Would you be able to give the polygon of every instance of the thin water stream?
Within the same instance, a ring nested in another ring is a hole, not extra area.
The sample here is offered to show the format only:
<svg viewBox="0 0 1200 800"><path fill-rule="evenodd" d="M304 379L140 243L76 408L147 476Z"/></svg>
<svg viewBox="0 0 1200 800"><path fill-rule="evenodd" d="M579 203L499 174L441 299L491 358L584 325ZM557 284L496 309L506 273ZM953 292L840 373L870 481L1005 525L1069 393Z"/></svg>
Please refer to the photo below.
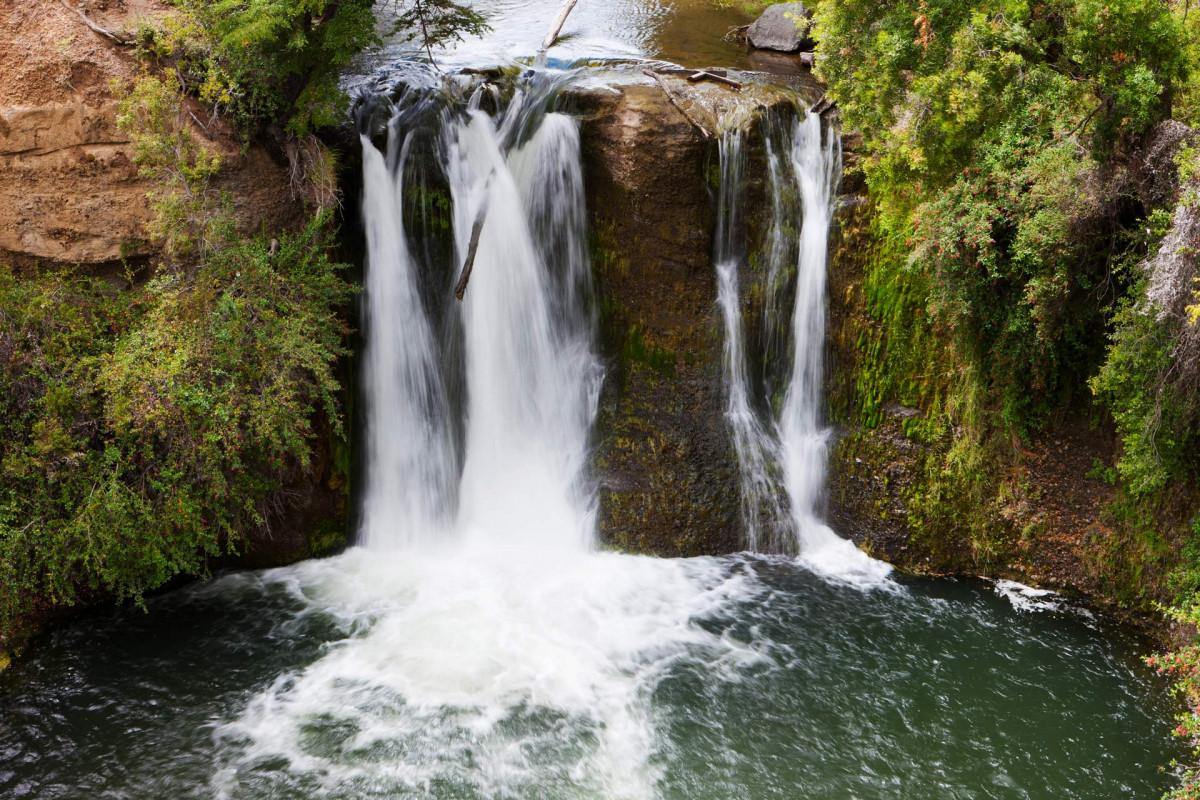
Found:
<svg viewBox="0 0 1200 800"><path fill-rule="evenodd" d="M772 465L792 557L753 555L671 560L603 552L594 543L595 501L588 472L589 438L603 372L596 354L578 121L546 109L557 80L537 73L509 99L413 88L393 107L385 152L363 137L364 226L368 247L365 288L366 484L360 545L334 558L226 578L154 599L148 608L95 615L55 632L0 678L0 796L19 798L774 798L976 798L1151 797L1170 781L1157 767L1181 753L1170 737L1172 702L1137 659L1137 646L1064 607L1022 610L986 587L961 582L900 580L824 526L818 513L826 434L820 408L825 253L836 168L836 134L802 113L772 151L776 183L793 182L803 201L798 240L779 251L797 253L792 345L786 400L777 419L763 419L738 397L742 340L729 337L730 416ZM443 175L452 199L456 267L479 227L478 257L462 304L451 298L457 269L438 269L402 224L416 153ZM737 329L736 247L721 245L714 265L727 326ZM740 139L729 134L723 148L723 176L736 178ZM737 192L730 191L719 214L731 230Z"/></svg>

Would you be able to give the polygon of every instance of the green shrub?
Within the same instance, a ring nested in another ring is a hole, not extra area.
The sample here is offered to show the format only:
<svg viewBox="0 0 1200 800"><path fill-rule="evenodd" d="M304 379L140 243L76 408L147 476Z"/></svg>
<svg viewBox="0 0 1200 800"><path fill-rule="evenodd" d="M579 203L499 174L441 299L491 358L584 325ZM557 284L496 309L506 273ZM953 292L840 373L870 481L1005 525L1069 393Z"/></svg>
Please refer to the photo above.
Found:
<svg viewBox="0 0 1200 800"><path fill-rule="evenodd" d="M406 32L432 55L433 47L487 30L483 17L451 0L203 0L170 0L178 12L144 27L139 36L140 55L174 68L182 87L218 112L231 116L248 135L276 125L299 137L322 127L337 125L343 118L348 98L339 86L341 73L359 53L381 43L375 7L395 8L394 30Z"/></svg>
<svg viewBox="0 0 1200 800"><path fill-rule="evenodd" d="M144 74L129 88L118 83L113 86L118 102L117 125L130 139L140 177L154 181L156 188L148 194L154 216L148 231L152 239L161 240L168 265L192 255L204 256L231 235L232 217L227 198L219 197L210 183L220 170L221 158L198 142L184 112L184 99L175 85L177 72L168 68L163 78Z"/></svg>
<svg viewBox="0 0 1200 800"><path fill-rule="evenodd" d="M328 218L318 218L303 233L282 238L275 255L265 240L251 240L215 252L189 277L166 275L141 288L118 293L105 285L61 273L28 280L0 274L0 440L0 630L38 601L69 605L80 590L97 590L135 598L181 573L204 574L206 558L237 548L247 532L267 523L285 500L284 488L300 481L311 465L315 419L322 414L340 434L339 389L333 370L346 329L337 312L352 292L326 255Z"/></svg>

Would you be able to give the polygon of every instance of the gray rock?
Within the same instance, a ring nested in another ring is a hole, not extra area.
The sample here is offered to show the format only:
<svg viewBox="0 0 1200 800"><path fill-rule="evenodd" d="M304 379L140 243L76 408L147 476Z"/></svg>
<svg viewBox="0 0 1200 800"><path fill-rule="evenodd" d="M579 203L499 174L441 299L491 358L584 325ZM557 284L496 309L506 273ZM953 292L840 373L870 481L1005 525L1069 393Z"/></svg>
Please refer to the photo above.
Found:
<svg viewBox="0 0 1200 800"><path fill-rule="evenodd" d="M769 6L757 21L750 26L747 33L748 40L754 48L787 52L793 52L811 47L813 43L809 36L812 12L799 1Z"/></svg>
<svg viewBox="0 0 1200 800"><path fill-rule="evenodd" d="M1200 131L1195 130L1175 120L1166 120L1158 124L1144 136L1140 152L1140 158L1134 160L1133 171L1144 206L1155 207L1165 205L1173 200L1179 188L1179 176L1175 158L1182 147L1195 145L1200 139Z"/></svg>

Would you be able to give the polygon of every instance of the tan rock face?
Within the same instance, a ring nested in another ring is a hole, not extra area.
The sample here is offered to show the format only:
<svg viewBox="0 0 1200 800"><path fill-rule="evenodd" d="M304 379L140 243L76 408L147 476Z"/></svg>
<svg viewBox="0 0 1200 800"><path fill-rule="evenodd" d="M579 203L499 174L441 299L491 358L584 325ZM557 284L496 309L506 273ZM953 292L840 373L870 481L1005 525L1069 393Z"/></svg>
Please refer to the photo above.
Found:
<svg viewBox="0 0 1200 800"><path fill-rule="evenodd" d="M155 186L139 177L127 137L118 130L111 82L133 80L144 66L124 48L87 28L79 17L57 0L0 0L0 261L22 269L58 264L105 266L132 257L154 257L157 245L147 241L146 226L152 215L146 195ZM200 140L224 157L218 186L231 194L244 230L277 229L294 225L303 215L302 205L290 189L286 164L277 162L264 148L252 147L245 152L230 130L219 122L207 126L193 125ZM73 0L100 25L115 30L136 28L139 19L170 13L166 6L153 0ZM196 117L204 121L207 115L196 109Z"/></svg>

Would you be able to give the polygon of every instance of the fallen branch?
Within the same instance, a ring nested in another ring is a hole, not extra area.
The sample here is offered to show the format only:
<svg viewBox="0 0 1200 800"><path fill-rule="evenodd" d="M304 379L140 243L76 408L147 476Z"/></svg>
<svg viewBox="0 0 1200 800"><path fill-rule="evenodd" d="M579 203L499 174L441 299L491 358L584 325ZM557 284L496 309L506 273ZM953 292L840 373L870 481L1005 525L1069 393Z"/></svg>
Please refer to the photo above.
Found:
<svg viewBox="0 0 1200 800"><path fill-rule="evenodd" d="M577 4L578 0L565 0L556 15L547 34L542 43L541 50L544 52L552 46L557 38L569 14Z"/></svg>
<svg viewBox="0 0 1200 800"><path fill-rule="evenodd" d="M809 109L810 113L822 116L826 113L835 108L836 104L825 95Z"/></svg>
<svg viewBox="0 0 1200 800"><path fill-rule="evenodd" d="M488 190L495 174L493 170L485 183L483 193L483 202L473 224L466 257L458 280L454 288L454 295L459 302L463 300L466 288L471 275L488 209Z"/></svg>
<svg viewBox="0 0 1200 800"><path fill-rule="evenodd" d="M711 134L684 109L684 107L678 102L662 77L656 73L649 70L642 70L644 74L654 79L660 86L673 106L684 116L687 121L691 124L702 134L705 139L711 138Z"/></svg>
<svg viewBox="0 0 1200 800"><path fill-rule="evenodd" d="M91 20L83 10L74 7L64 0L58 0L63 7L77 15L87 27L96 33L101 35L123 46L128 46L134 43L134 40L125 38L121 35L100 26Z"/></svg>
<svg viewBox="0 0 1200 800"><path fill-rule="evenodd" d="M697 72L696 69L659 67L652 70L659 75L677 77L687 77ZM726 69L710 67L702 70L713 75L724 77L728 74Z"/></svg>
<svg viewBox="0 0 1200 800"><path fill-rule="evenodd" d="M687 81L694 83L704 80L716 82L730 87L736 90L742 89L742 84L737 81L710 71L701 70L688 75Z"/></svg>
<svg viewBox="0 0 1200 800"><path fill-rule="evenodd" d="M454 288L454 295L459 301L463 300L466 288L473 269L473 264L477 254L479 243L487 212L486 202L476 217L472 230L467 255L459 279Z"/></svg>

